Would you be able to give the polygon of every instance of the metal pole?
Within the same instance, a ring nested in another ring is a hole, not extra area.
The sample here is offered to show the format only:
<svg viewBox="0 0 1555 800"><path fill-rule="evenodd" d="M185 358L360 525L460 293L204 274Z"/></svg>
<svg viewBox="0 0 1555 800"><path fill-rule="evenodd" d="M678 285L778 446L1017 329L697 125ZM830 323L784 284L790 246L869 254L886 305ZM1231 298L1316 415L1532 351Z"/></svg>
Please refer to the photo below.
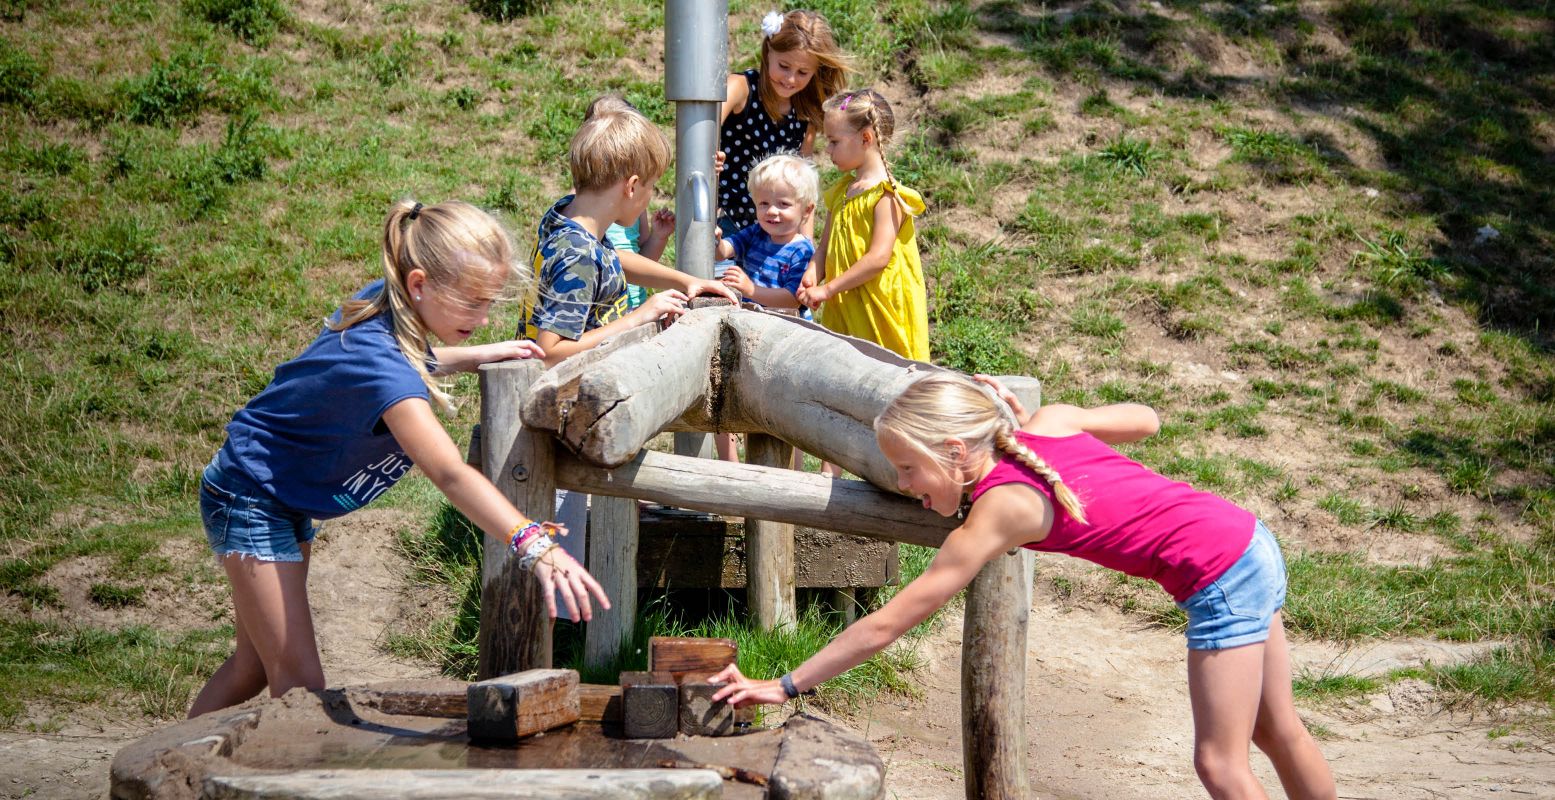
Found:
<svg viewBox="0 0 1555 800"><path fill-rule="evenodd" d="M717 230L715 215L716 179L713 156L719 145L719 110L725 98L728 67L727 36L728 0L667 0L666 5L666 99L676 103L676 269L704 280L712 278ZM709 434L676 433L674 446L678 455L712 456L712 438Z"/></svg>

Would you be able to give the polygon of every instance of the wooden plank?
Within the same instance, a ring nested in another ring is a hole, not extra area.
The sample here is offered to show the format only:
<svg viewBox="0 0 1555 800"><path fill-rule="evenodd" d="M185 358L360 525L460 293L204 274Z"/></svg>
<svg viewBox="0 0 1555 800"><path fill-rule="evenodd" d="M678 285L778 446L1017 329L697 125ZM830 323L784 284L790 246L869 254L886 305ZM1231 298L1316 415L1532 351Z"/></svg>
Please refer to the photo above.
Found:
<svg viewBox="0 0 1555 800"><path fill-rule="evenodd" d="M579 684L578 691L580 714L580 721L589 722L620 722L622 718L622 689L619 685Z"/></svg>
<svg viewBox="0 0 1555 800"><path fill-rule="evenodd" d="M309 770L280 774L211 776L204 780L200 797L210 800L380 800L384 798L413 798L421 800L553 800L716 800L723 796L723 780L717 771L701 769L480 769L422 770L380 769L338 770Z"/></svg>
<svg viewBox="0 0 1555 800"><path fill-rule="evenodd" d="M648 669L652 672L669 673L677 679L689 673L716 673L737 660L738 648L734 640L726 638L696 637L674 637L658 636L649 638L648 651Z"/></svg>
<svg viewBox="0 0 1555 800"><path fill-rule="evenodd" d="M598 496L593 499L589 520L587 569L600 584L612 603L611 611L596 614L585 626L584 663L590 667L607 666L615 661L623 643L630 643L637 615L638 577L639 510L637 501L629 498Z"/></svg>
<svg viewBox="0 0 1555 800"><path fill-rule="evenodd" d="M575 670L537 669L500 677L472 684L467 688L467 715L469 737L477 741L513 741L578 721L580 717L578 690L579 676Z"/></svg>
<svg viewBox="0 0 1555 800"><path fill-rule="evenodd" d="M481 446L482 473L526 516L540 521L553 518L555 486L553 438L546 432L523 426L519 411L521 400L542 373L544 364L532 359L481 365ZM551 623L539 582L531 574L517 568L517 559L511 558L507 543L489 535L484 537L478 677L485 678L551 666Z"/></svg>
<svg viewBox="0 0 1555 800"><path fill-rule="evenodd" d="M468 683L451 679L420 679L373 684L372 688L377 697L377 707L382 713L458 719L467 719L467 693Z"/></svg>
<svg viewBox="0 0 1555 800"><path fill-rule="evenodd" d="M794 525L746 517L748 583L747 597L760 629L768 631L796 624ZM777 437L759 433L752 433L747 436L746 456L750 464L787 470L792 462L793 447Z"/></svg>
<svg viewBox="0 0 1555 800"><path fill-rule="evenodd" d="M1028 589L1032 559L1018 556L999 556L983 567L968 587L964 617L962 667L962 733L966 798L970 800L1012 800L1028 796L1028 781L1025 766L1024 686L1030 595ZM1040 402L1040 389L1028 383L1010 386L1028 409L1035 409Z"/></svg>
<svg viewBox="0 0 1555 800"><path fill-rule="evenodd" d="M559 486L586 492L652 500L663 504L729 516L749 517L844 532L882 540L939 547L956 521L939 516L911 499L881 490L863 481L834 479L797 471L642 451L628 463L610 470L591 466L569 453L556 452L556 481Z"/></svg>
<svg viewBox="0 0 1555 800"><path fill-rule="evenodd" d="M642 513L639 531L638 585L645 588L713 588L742 589L746 587L747 544L743 523L714 515L680 509L653 507ZM898 544L796 525L794 533L795 588L869 588L892 585L899 581Z"/></svg>
<svg viewBox="0 0 1555 800"><path fill-rule="evenodd" d="M620 675L622 719L623 733L629 739L658 739L674 737L679 727L679 690L673 676L668 673L624 672Z"/></svg>
<svg viewBox="0 0 1555 800"><path fill-rule="evenodd" d="M723 684L711 684L712 672L686 674L679 684L679 731L683 734L693 736L724 736L735 732L736 710L724 701L712 701L712 696Z"/></svg>

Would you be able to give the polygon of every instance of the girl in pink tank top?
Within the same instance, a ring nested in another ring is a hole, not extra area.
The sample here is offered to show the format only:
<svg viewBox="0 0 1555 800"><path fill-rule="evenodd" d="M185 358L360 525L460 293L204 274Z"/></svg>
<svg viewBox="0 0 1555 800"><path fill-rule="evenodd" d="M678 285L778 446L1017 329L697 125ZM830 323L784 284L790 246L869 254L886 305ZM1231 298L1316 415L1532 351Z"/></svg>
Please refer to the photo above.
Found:
<svg viewBox="0 0 1555 800"><path fill-rule="evenodd" d="M1064 553L1158 582L1187 614L1189 688L1195 727L1194 767L1213 797L1265 797L1249 763L1250 743L1257 743L1273 763L1290 798L1335 798L1336 790L1328 764L1294 709L1288 648L1280 612L1285 592L1285 570L1275 540L1250 512L1214 495L1157 474L1109 446L1143 439L1159 430L1157 414L1146 406L1126 404L1086 409L1055 404L1027 414L1013 394L992 379L977 377L987 388L955 373L931 373L912 383L875 420L878 444L897 470L899 489L944 516L958 514L969 501L964 523L949 534L930 567L879 610L859 620L794 671L776 680L751 681L731 665L715 679L730 682L713 697L735 704L780 703L867 660L946 603L990 561L1015 547Z"/></svg>

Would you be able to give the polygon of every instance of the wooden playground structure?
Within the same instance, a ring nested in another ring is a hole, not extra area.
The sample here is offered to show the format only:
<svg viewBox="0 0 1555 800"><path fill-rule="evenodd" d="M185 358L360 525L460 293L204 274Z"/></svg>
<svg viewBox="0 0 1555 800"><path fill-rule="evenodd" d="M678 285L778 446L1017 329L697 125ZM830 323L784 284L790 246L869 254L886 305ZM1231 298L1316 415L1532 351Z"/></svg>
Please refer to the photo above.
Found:
<svg viewBox="0 0 1555 800"><path fill-rule="evenodd" d="M557 487L593 494L586 566L612 598L613 608L586 625L584 659L590 664L610 663L638 616L639 501L745 518L748 602L759 625L769 629L795 620L794 525L805 526L886 541L938 547L957 524L894 492L895 472L876 446L871 422L887 402L923 371L939 369L798 319L699 299L691 311L661 333L656 326L641 326L548 370L531 359L481 367L481 434L470 455L489 478L531 519L552 518ZM1025 798L1023 686L1033 561L1028 550L988 564L967 589L962 658L962 733L967 798ZM479 672L481 679L551 665L551 628L537 582L517 568L505 547L487 538L483 571ZM662 430L747 433L746 464L653 452L643 448ZM841 466L865 481L834 479L788 469L795 447ZM1004 381L1032 408L1041 400L1036 380L1012 375Z"/></svg>

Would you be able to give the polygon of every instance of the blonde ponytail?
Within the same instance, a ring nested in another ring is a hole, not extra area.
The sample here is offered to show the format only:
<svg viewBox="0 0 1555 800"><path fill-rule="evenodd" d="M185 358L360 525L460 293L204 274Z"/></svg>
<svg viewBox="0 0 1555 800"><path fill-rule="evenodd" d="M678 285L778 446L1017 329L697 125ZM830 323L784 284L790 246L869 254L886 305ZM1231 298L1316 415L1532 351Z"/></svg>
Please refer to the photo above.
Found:
<svg viewBox="0 0 1555 800"><path fill-rule="evenodd" d="M435 406L446 415L457 410L443 383L434 378L428 360L430 343L426 327L412 305L405 279L414 270L423 270L428 281L452 301L476 304L472 296L493 297L505 296L526 274L514 260L512 241L500 224L487 213L458 200L428 206L406 199L396 204L384 223L382 245L383 290L373 297L343 302L339 320L325 323L331 330L343 332L359 322L386 311L391 314L394 336L405 358L421 377Z"/></svg>
<svg viewBox="0 0 1555 800"><path fill-rule="evenodd" d="M1082 524L1088 524L1081 501L1063 480L1059 473L1013 435L1011 430L1007 429L995 434L995 445L999 450L1015 459L1048 482L1059 505L1074 519Z"/></svg>

